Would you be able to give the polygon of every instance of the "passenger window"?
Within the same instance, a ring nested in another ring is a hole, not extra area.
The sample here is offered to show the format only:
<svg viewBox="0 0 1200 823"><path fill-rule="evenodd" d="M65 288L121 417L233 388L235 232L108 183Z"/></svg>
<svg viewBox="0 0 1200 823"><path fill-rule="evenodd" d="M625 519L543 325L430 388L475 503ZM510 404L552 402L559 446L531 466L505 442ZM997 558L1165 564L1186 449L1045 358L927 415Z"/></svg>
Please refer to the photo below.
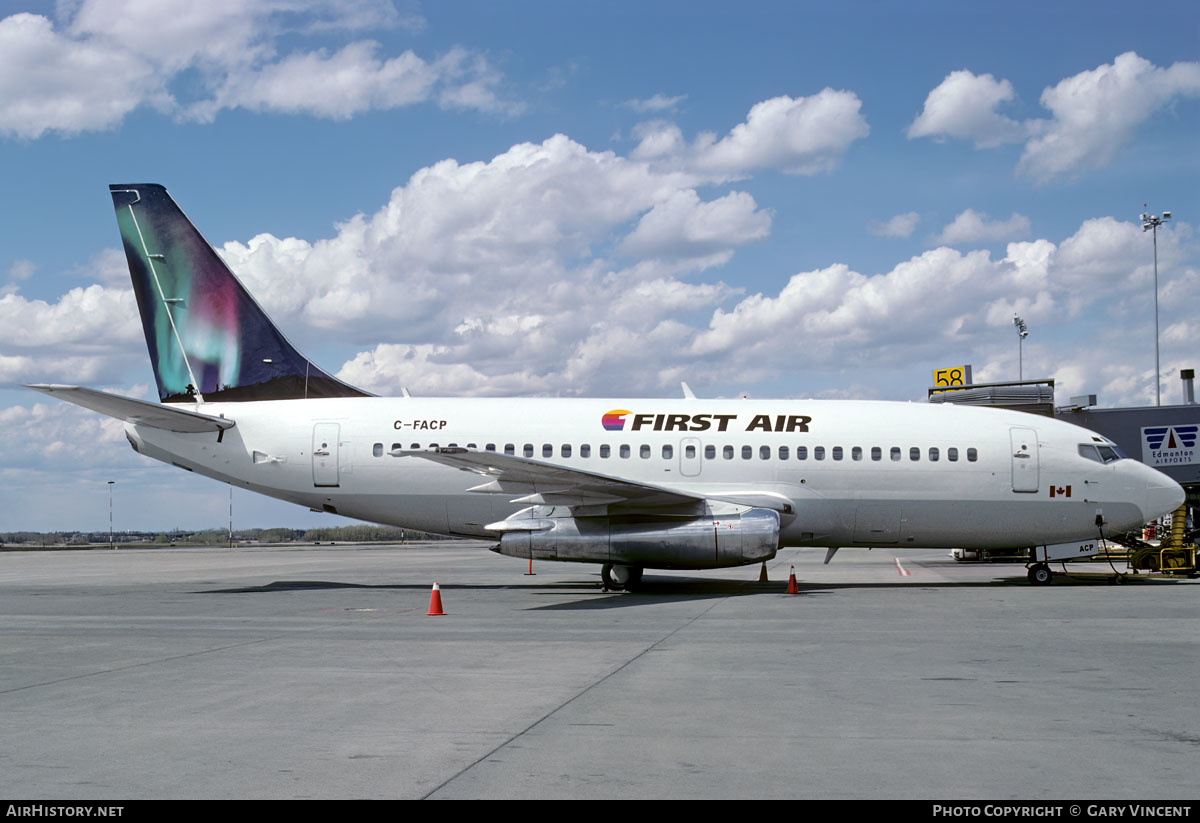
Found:
<svg viewBox="0 0 1200 823"><path fill-rule="evenodd" d="M695 446L690 444L685 447L685 459L692 460L696 458L697 454Z"/></svg>
<svg viewBox="0 0 1200 823"><path fill-rule="evenodd" d="M622 444L619 449L619 456L622 458L629 458L631 454L631 447L627 444Z"/></svg>
<svg viewBox="0 0 1200 823"><path fill-rule="evenodd" d="M492 452L496 452L496 445L493 443L489 443L485 445L485 451Z"/></svg>
<svg viewBox="0 0 1200 823"><path fill-rule="evenodd" d="M670 445L664 445L662 448L662 458L668 460L673 458L673 447Z"/></svg>
<svg viewBox="0 0 1200 823"><path fill-rule="evenodd" d="M545 459L553 456L553 446L550 444L543 444L542 449L542 455Z"/></svg>
<svg viewBox="0 0 1200 823"><path fill-rule="evenodd" d="M420 448L420 444L418 443L413 443L409 446L411 450L419 450ZM396 447L400 446L400 444L393 444L393 446L397 446Z"/></svg>
<svg viewBox="0 0 1200 823"><path fill-rule="evenodd" d="M642 444L639 451L641 459L646 459L650 458L651 454L651 449L650 445Z"/></svg>
<svg viewBox="0 0 1200 823"><path fill-rule="evenodd" d="M928 451L929 457L930 462L937 462L940 456L939 449L935 447L931 447Z"/></svg>
<svg viewBox="0 0 1200 823"><path fill-rule="evenodd" d="M761 446L759 450L759 455L760 459L765 460L769 459L771 454L771 450L769 446Z"/></svg>
<svg viewBox="0 0 1200 823"><path fill-rule="evenodd" d="M863 451L861 447L853 447L851 453L853 461L861 461L863 457Z"/></svg>
<svg viewBox="0 0 1200 823"><path fill-rule="evenodd" d="M572 449L571 445L567 444L562 444L560 448L560 456L564 458L570 458L572 454Z"/></svg>
<svg viewBox="0 0 1200 823"><path fill-rule="evenodd" d="M473 443L467 443L467 448L473 449L477 449L477 444Z"/></svg>
<svg viewBox="0 0 1200 823"><path fill-rule="evenodd" d="M599 454L600 458L605 459L609 458L611 453L611 447L607 444L602 444L599 449Z"/></svg>
<svg viewBox="0 0 1200 823"><path fill-rule="evenodd" d="M871 448L871 459L874 461L880 461L882 458L882 449L876 446Z"/></svg>
<svg viewBox="0 0 1200 823"><path fill-rule="evenodd" d="M582 444L580 447L580 458L590 458L590 444Z"/></svg>
<svg viewBox="0 0 1200 823"><path fill-rule="evenodd" d="M725 445L723 448L723 458L727 460L733 459L735 455L734 447L730 445Z"/></svg>
<svg viewBox="0 0 1200 823"><path fill-rule="evenodd" d="M825 448L822 446L816 446L813 450L814 459L819 461L824 460L825 456Z"/></svg>
<svg viewBox="0 0 1200 823"><path fill-rule="evenodd" d="M805 446L798 446L796 449L796 456L798 460L806 460L808 456L808 448Z"/></svg>
<svg viewBox="0 0 1200 823"><path fill-rule="evenodd" d="M525 457L530 458L534 457L534 448L532 444L526 443L523 447L523 453Z"/></svg>
<svg viewBox="0 0 1200 823"><path fill-rule="evenodd" d="M785 446L779 446L779 460L788 460L790 456L790 452L789 447Z"/></svg>
<svg viewBox="0 0 1200 823"><path fill-rule="evenodd" d="M383 454L383 443L375 443L373 446L372 453L374 457L381 457Z"/></svg>
<svg viewBox="0 0 1200 823"><path fill-rule="evenodd" d="M919 461L921 456L921 452L919 447L911 447L909 452L910 460L913 461Z"/></svg>
<svg viewBox="0 0 1200 823"><path fill-rule="evenodd" d="M893 461L901 461L901 449L898 447L891 447L890 452L890 459Z"/></svg>
<svg viewBox="0 0 1200 823"><path fill-rule="evenodd" d="M976 462L978 458L977 450L974 448L967 448L967 458L968 462Z"/></svg>
<svg viewBox="0 0 1200 823"><path fill-rule="evenodd" d="M843 448L839 446L837 447L833 447L832 452L832 456L835 461L839 461L843 459Z"/></svg>
<svg viewBox="0 0 1200 823"><path fill-rule="evenodd" d="M510 443L504 445L504 454L508 456L515 456L515 445Z"/></svg>
<svg viewBox="0 0 1200 823"><path fill-rule="evenodd" d="M947 449L947 457L950 462L957 462L959 454L957 447L951 447Z"/></svg>
<svg viewBox="0 0 1200 823"><path fill-rule="evenodd" d="M399 443L391 443L391 450L394 451L399 450L403 450L403 444ZM418 448L417 444L413 444L413 449Z"/></svg>
<svg viewBox="0 0 1200 823"><path fill-rule="evenodd" d="M751 459L752 455L752 447L747 445L742 447L742 459L747 460Z"/></svg>
<svg viewBox="0 0 1200 823"><path fill-rule="evenodd" d="M711 445L706 445L704 452L705 459L710 460L715 459L716 453L715 446Z"/></svg>

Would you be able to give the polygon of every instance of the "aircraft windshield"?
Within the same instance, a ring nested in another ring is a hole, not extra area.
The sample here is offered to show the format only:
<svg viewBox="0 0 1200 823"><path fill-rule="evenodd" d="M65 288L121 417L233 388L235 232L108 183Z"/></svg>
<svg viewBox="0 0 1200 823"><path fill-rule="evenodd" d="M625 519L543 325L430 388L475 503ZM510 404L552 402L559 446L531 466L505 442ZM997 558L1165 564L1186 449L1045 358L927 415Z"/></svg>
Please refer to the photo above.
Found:
<svg viewBox="0 0 1200 823"><path fill-rule="evenodd" d="M1081 456L1094 461L1106 464L1128 458L1115 444L1078 444L1078 451Z"/></svg>

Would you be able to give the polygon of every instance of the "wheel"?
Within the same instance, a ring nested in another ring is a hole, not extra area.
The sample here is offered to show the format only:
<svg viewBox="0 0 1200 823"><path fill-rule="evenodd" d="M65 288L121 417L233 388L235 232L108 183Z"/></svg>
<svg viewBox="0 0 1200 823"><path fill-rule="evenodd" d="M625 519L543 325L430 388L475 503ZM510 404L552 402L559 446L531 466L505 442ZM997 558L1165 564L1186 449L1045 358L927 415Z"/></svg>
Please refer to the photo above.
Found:
<svg viewBox="0 0 1200 823"><path fill-rule="evenodd" d="M1053 579L1053 573L1049 567L1041 562L1030 567L1028 574L1028 579L1031 584L1038 585L1045 585L1051 583Z"/></svg>
<svg viewBox="0 0 1200 823"><path fill-rule="evenodd" d="M600 571L605 590L620 591L635 591L641 581L643 569L641 567L621 565L605 564Z"/></svg>

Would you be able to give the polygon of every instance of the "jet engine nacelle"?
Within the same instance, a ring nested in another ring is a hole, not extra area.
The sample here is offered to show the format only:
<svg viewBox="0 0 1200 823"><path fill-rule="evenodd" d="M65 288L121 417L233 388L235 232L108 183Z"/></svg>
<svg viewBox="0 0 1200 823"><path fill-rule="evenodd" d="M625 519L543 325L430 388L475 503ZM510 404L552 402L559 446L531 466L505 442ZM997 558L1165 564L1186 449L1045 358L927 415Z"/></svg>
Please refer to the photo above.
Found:
<svg viewBox="0 0 1200 823"><path fill-rule="evenodd" d="M651 520L645 515L594 517L537 517L527 510L497 525L502 532L497 552L513 557L628 565L665 569L701 569L738 566L773 558L778 547L780 525L778 513L770 509L753 508L737 513L670 520Z"/></svg>

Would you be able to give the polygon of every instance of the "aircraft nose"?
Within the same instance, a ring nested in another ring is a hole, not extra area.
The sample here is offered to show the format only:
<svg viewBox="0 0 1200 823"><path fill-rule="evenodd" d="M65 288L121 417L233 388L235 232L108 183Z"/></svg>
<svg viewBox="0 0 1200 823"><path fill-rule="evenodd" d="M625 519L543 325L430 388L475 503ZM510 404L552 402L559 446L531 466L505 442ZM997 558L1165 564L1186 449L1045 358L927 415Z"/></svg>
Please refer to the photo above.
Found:
<svg viewBox="0 0 1200 823"><path fill-rule="evenodd" d="M1147 522L1164 514L1175 511L1184 501L1186 497L1185 491L1180 484L1160 472L1156 472L1158 477L1150 479L1147 483L1143 513Z"/></svg>

